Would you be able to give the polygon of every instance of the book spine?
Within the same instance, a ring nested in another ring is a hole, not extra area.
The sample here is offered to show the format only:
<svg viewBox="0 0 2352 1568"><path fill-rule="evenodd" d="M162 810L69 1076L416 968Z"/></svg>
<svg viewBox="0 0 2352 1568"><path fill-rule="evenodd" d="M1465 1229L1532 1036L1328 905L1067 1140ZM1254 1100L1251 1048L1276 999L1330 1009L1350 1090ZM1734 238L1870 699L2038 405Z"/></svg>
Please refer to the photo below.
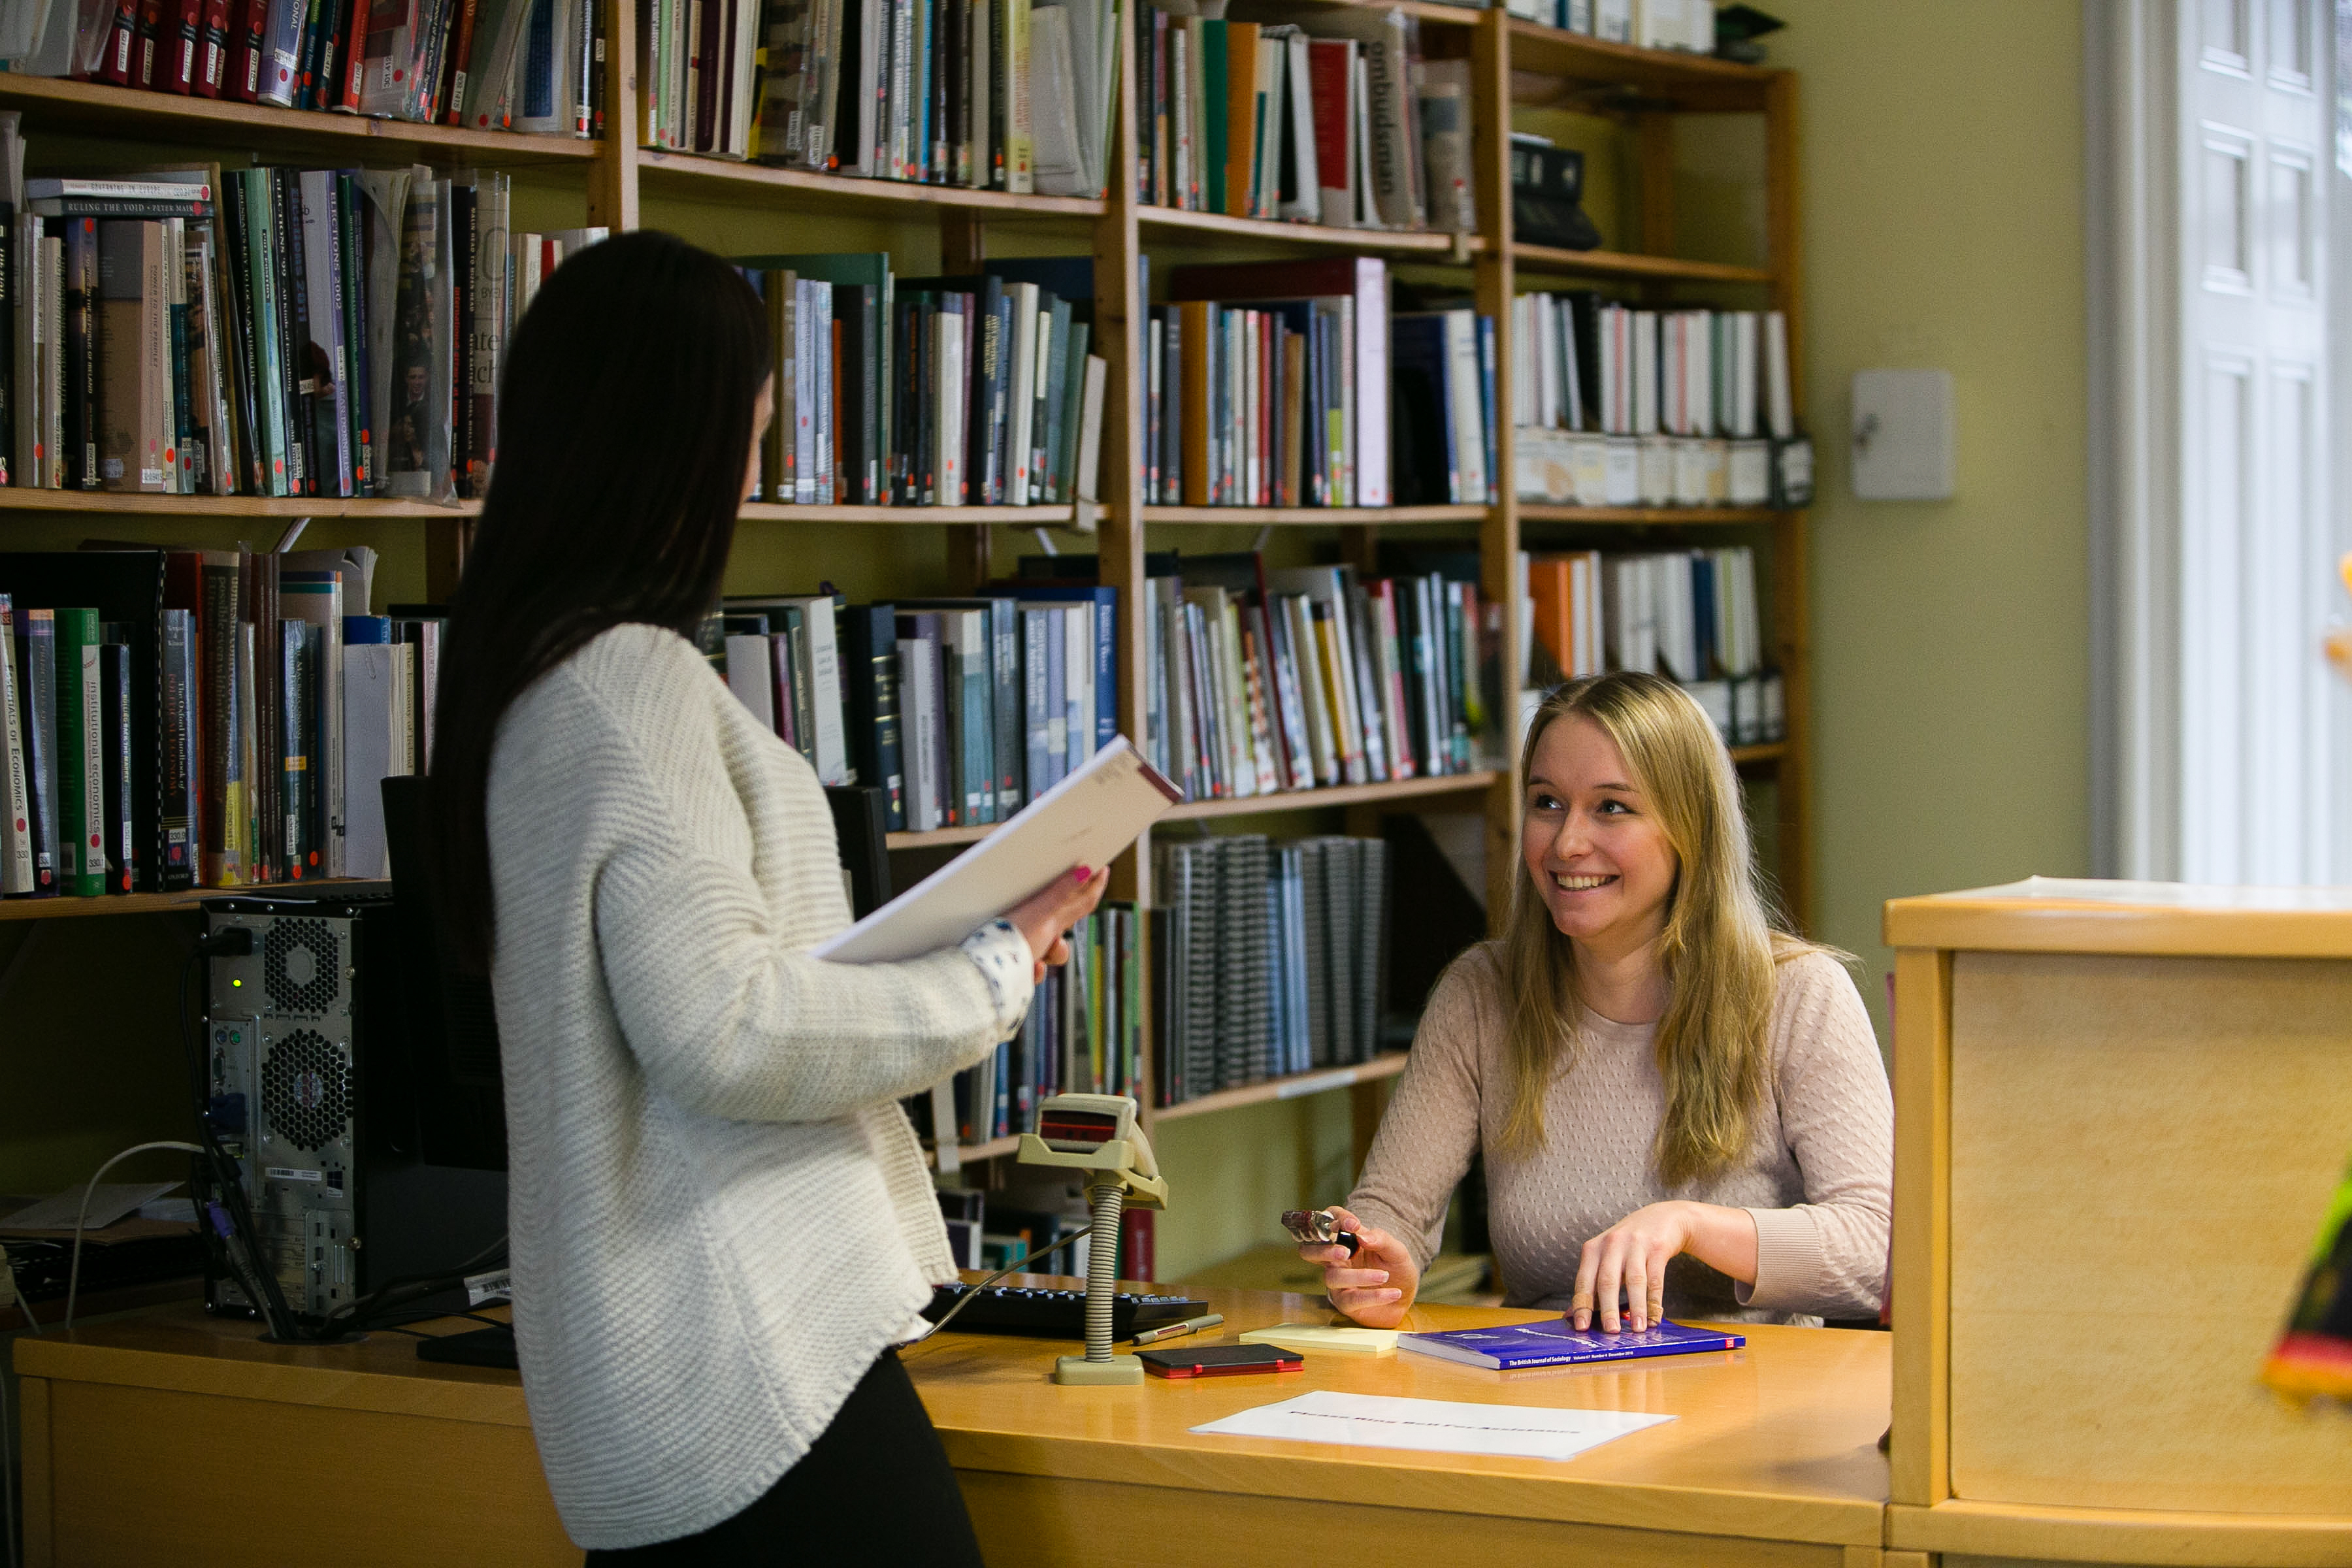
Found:
<svg viewBox="0 0 2352 1568"><path fill-rule="evenodd" d="M131 893L143 879L138 849L139 825L133 805L131 647L111 642L101 645L100 664L101 761L104 889L110 892Z"/></svg>
<svg viewBox="0 0 2352 1568"><path fill-rule="evenodd" d="M163 891L194 887L197 864L195 836L201 773L200 733L196 706L198 674L195 616L189 609L165 609L163 613L161 721L163 732L162 862L158 884Z"/></svg>
<svg viewBox="0 0 2352 1568"><path fill-rule="evenodd" d="M62 786L58 721L57 645L54 611L30 608L19 612L18 653L27 769L26 798L31 809L27 827L33 855L36 892L52 895L63 892L67 880L65 849L60 814Z"/></svg>
<svg viewBox="0 0 2352 1568"><path fill-rule="evenodd" d="M32 814L28 795L26 715L20 694L15 616L8 595L0 594L0 765L5 765L0 775L0 896L24 896L37 891Z"/></svg>
<svg viewBox="0 0 2352 1568"><path fill-rule="evenodd" d="M65 851L64 890L72 896L99 897L105 888L103 705L100 624L96 608L60 608L57 613L58 673L59 819Z"/></svg>

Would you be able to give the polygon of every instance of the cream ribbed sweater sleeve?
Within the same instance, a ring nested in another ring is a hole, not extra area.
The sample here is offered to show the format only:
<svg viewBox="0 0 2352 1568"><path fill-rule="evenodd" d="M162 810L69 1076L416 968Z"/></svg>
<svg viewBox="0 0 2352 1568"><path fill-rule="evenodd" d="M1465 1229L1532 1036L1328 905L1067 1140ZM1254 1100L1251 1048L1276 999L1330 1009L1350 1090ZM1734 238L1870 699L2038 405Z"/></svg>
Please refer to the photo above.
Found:
<svg viewBox="0 0 2352 1568"><path fill-rule="evenodd" d="M1016 1028L1029 1001L1028 972L1013 966L1007 979L984 973L976 955L956 948L899 963L852 965L814 959L783 941L751 863L718 852L660 819L616 848L596 877L595 934L612 1005L649 1085L682 1108L738 1121L822 1121L918 1092L971 1063ZM607 781L616 791L653 787L655 774ZM644 762L625 731L616 757Z"/></svg>
<svg viewBox="0 0 2352 1568"><path fill-rule="evenodd" d="M1891 1219L1892 1111L1890 1087L1869 1019L1853 981L1825 955L1810 954L1782 964L1773 1026L1780 1135L1801 1175L1804 1202L1785 1207L1748 1207L1759 1232L1759 1268L1755 1283L1738 1287L1740 1303L1772 1311L1865 1318L1878 1313L1885 1279Z"/></svg>

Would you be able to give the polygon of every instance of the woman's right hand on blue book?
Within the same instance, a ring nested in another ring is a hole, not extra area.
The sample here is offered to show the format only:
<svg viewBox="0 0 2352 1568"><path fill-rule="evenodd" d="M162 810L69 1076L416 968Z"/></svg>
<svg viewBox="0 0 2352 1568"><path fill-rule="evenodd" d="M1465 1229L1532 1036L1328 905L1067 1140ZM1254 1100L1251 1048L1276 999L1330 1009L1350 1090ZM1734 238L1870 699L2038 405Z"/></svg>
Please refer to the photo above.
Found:
<svg viewBox="0 0 2352 1568"><path fill-rule="evenodd" d="M1340 1228L1356 1234L1360 1246L1353 1255L1336 1242L1302 1244L1298 1252L1303 1260L1323 1267L1328 1297L1333 1307L1357 1323L1372 1329L1399 1327L1410 1308L1417 1289L1418 1270L1412 1256L1402 1241L1385 1231L1366 1226L1347 1210L1334 1206L1330 1211Z"/></svg>

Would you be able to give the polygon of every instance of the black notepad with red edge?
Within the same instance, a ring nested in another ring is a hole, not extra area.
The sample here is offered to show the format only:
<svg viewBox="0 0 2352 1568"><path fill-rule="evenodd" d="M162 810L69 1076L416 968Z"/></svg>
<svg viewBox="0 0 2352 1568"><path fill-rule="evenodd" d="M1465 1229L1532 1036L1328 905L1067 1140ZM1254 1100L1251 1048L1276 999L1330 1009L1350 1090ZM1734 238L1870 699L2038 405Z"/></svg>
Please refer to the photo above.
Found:
<svg viewBox="0 0 2352 1568"><path fill-rule="evenodd" d="M1172 1379L1302 1371L1304 1359L1299 1352L1274 1345L1235 1344L1190 1348L1148 1349L1136 1353L1151 1374Z"/></svg>

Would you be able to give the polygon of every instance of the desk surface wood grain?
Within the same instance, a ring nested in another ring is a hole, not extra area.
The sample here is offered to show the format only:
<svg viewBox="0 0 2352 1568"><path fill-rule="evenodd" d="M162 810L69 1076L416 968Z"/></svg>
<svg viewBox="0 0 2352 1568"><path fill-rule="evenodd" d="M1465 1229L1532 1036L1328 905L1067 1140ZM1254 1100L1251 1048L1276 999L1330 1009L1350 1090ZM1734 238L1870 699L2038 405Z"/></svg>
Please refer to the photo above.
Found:
<svg viewBox="0 0 2352 1568"><path fill-rule="evenodd" d="M1048 1381L1054 1356L1077 1348L1059 1341L949 1333L902 1352L955 1465L968 1478L1037 1478L1281 1500L1292 1499L1655 1531L1876 1548L1888 1494L1887 1463L1875 1446L1889 1419L1889 1339L1885 1334L1749 1326L1747 1350L1603 1365L1500 1373L1402 1352L1392 1358L1310 1356L1302 1373L1191 1382L1153 1379L1130 1388L1063 1388ZM514 1428L529 1424L517 1374L419 1362L408 1337L383 1332L348 1347L296 1348L262 1344L253 1325L215 1321L184 1307L56 1338L17 1341L17 1366L24 1376ZM1479 1403L1653 1412L1677 1417L1562 1463L1196 1436L1189 1428L1250 1406L1286 1399L1317 1388ZM1272 1323L1326 1316L1304 1297L1213 1290L1227 1323L1202 1343ZM1415 1310L1411 1327L1437 1330L1533 1319L1543 1314L1434 1306Z"/></svg>

